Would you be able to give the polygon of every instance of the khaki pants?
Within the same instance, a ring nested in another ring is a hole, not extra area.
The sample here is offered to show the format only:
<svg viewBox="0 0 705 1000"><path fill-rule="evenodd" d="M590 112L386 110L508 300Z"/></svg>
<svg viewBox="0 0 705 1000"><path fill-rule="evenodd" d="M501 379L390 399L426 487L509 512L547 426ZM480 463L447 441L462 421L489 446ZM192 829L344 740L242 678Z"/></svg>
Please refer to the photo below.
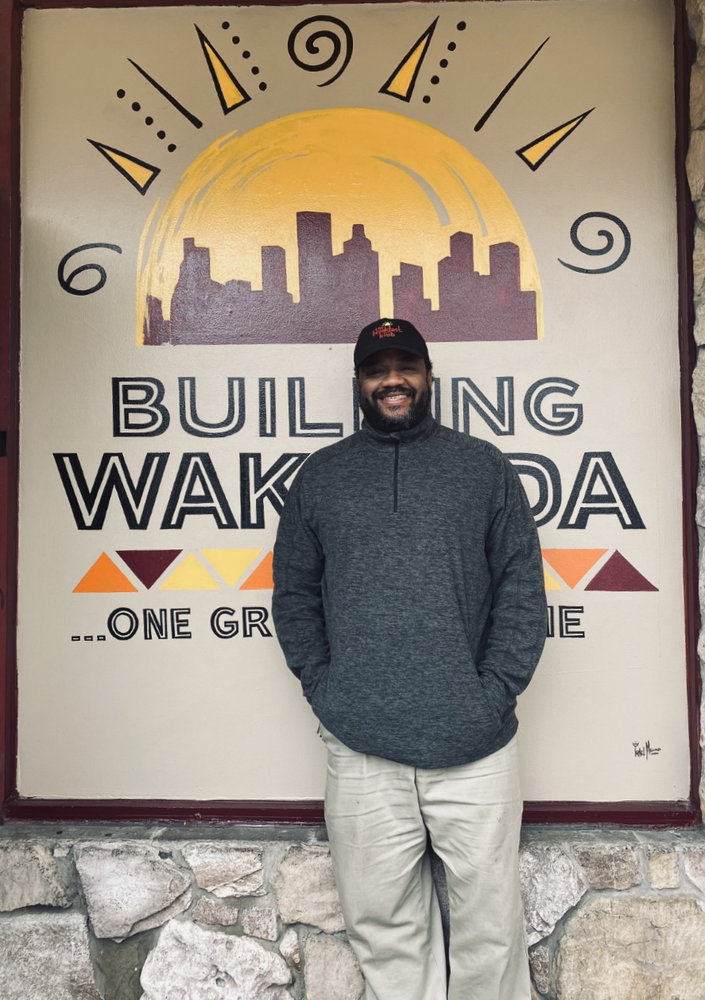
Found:
<svg viewBox="0 0 705 1000"><path fill-rule="evenodd" d="M325 812L335 873L348 935L366 980L366 1000L521 1000L530 1000L529 974L518 872L518 850L522 805L519 785L516 737L499 752L472 764L444 769L420 769L352 751L321 727L328 754ZM450 980L447 986L441 919L427 852L427 835L446 869L450 908Z"/></svg>

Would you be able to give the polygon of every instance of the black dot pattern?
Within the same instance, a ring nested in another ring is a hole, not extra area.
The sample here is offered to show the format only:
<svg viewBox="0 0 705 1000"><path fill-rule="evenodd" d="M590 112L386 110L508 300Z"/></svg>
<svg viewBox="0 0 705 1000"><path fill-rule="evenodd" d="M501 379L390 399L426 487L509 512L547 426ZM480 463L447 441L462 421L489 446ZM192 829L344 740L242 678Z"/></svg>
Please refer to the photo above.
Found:
<svg viewBox="0 0 705 1000"><path fill-rule="evenodd" d="M447 51L451 53L456 51L458 44L454 41L447 42ZM461 32L465 30L467 26L466 21L459 21L456 25L456 30ZM449 66L449 62L448 58L442 58L439 62L439 67L444 70ZM435 86L440 83L440 76L436 74L430 78L430 83ZM425 104L431 103L431 95L425 94L422 99Z"/></svg>
<svg viewBox="0 0 705 1000"><path fill-rule="evenodd" d="M133 101L131 104L131 109L135 112L140 112L142 109L142 105L137 101ZM120 101L126 98L126 90L121 88L116 91L116 96ZM144 119L144 124L149 127L155 124L152 116L148 115ZM161 140L166 139L166 132L162 130L157 132L157 137ZM169 152L174 152L177 148L176 144L170 143L167 148Z"/></svg>
<svg viewBox="0 0 705 1000"><path fill-rule="evenodd" d="M243 60L248 60L252 58L252 54L250 50L244 48L240 53ZM235 34L231 36L231 41L234 46L240 45L242 40L240 35ZM250 71L253 76L257 76L262 72L259 66L254 65L250 67ZM229 30L231 26L230 22L224 21L221 26L223 30ZM259 85L259 90L263 92L267 89L267 84L262 81Z"/></svg>

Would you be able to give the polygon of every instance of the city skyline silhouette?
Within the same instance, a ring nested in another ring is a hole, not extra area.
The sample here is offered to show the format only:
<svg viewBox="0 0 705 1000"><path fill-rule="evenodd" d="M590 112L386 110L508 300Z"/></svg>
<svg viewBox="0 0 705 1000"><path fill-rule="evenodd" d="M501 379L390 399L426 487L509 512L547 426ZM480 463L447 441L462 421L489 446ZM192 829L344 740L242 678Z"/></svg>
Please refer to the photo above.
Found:
<svg viewBox="0 0 705 1000"><path fill-rule="evenodd" d="M222 283L211 278L210 247L198 246L193 236L183 239L184 255L171 301L170 320L165 320L162 300L148 294L143 331L143 345L185 344L354 343L361 328L380 317L379 254L373 248L362 223L353 223L351 235L338 255L332 252L332 218L329 213L297 212L296 219L299 274L299 302L288 290L286 249L278 245L261 246L262 289L254 290L251 282L235 278ZM395 317L403 317L416 325L428 342L537 340L536 292L521 290L520 248L510 241L489 245L489 274L481 274L475 270L473 235L459 230L449 238L449 254L438 261L439 306L436 310L424 295L422 266L400 261L399 272L391 278Z"/></svg>

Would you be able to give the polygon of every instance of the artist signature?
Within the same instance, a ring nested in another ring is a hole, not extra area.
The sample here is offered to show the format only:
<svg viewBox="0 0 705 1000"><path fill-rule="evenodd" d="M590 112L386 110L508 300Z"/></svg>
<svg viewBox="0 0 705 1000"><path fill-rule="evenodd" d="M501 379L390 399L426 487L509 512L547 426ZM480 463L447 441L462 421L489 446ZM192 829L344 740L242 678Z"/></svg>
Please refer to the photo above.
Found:
<svg viewBox="0 0 705 1000"><path fill-rule="evenodd" d="M637 741L632 743L634 750L634 756L648 759L650 756L659 754L662 748L652 747L648 740L642 745Z"/></svg>

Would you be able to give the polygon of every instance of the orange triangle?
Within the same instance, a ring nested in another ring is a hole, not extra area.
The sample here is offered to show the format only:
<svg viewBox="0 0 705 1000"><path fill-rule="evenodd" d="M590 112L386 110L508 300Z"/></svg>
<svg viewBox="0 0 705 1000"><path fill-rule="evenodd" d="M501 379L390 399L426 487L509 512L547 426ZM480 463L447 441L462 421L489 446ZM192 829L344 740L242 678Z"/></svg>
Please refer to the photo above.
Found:
<svg viewBox="0 0 705 1000"><path fill-rule="evenodd" d="M273 589L273 580L272 571L273 553L269 552L253 572L246 580L239 589L244 590L269 590Z"/></svg>
<svg viewBox="0 0 705 1000"><path fill-rule="evenodd" d="M574 587L608 550L604 549L543 549L542 554L544 558L570 588Z"/></svg>
<svg viewBox="0 0 705 1000"><path fill-rule="evenodd" d="M103 552L73 590L74 593L136 593L137 589L111 559Z"/></svg>

